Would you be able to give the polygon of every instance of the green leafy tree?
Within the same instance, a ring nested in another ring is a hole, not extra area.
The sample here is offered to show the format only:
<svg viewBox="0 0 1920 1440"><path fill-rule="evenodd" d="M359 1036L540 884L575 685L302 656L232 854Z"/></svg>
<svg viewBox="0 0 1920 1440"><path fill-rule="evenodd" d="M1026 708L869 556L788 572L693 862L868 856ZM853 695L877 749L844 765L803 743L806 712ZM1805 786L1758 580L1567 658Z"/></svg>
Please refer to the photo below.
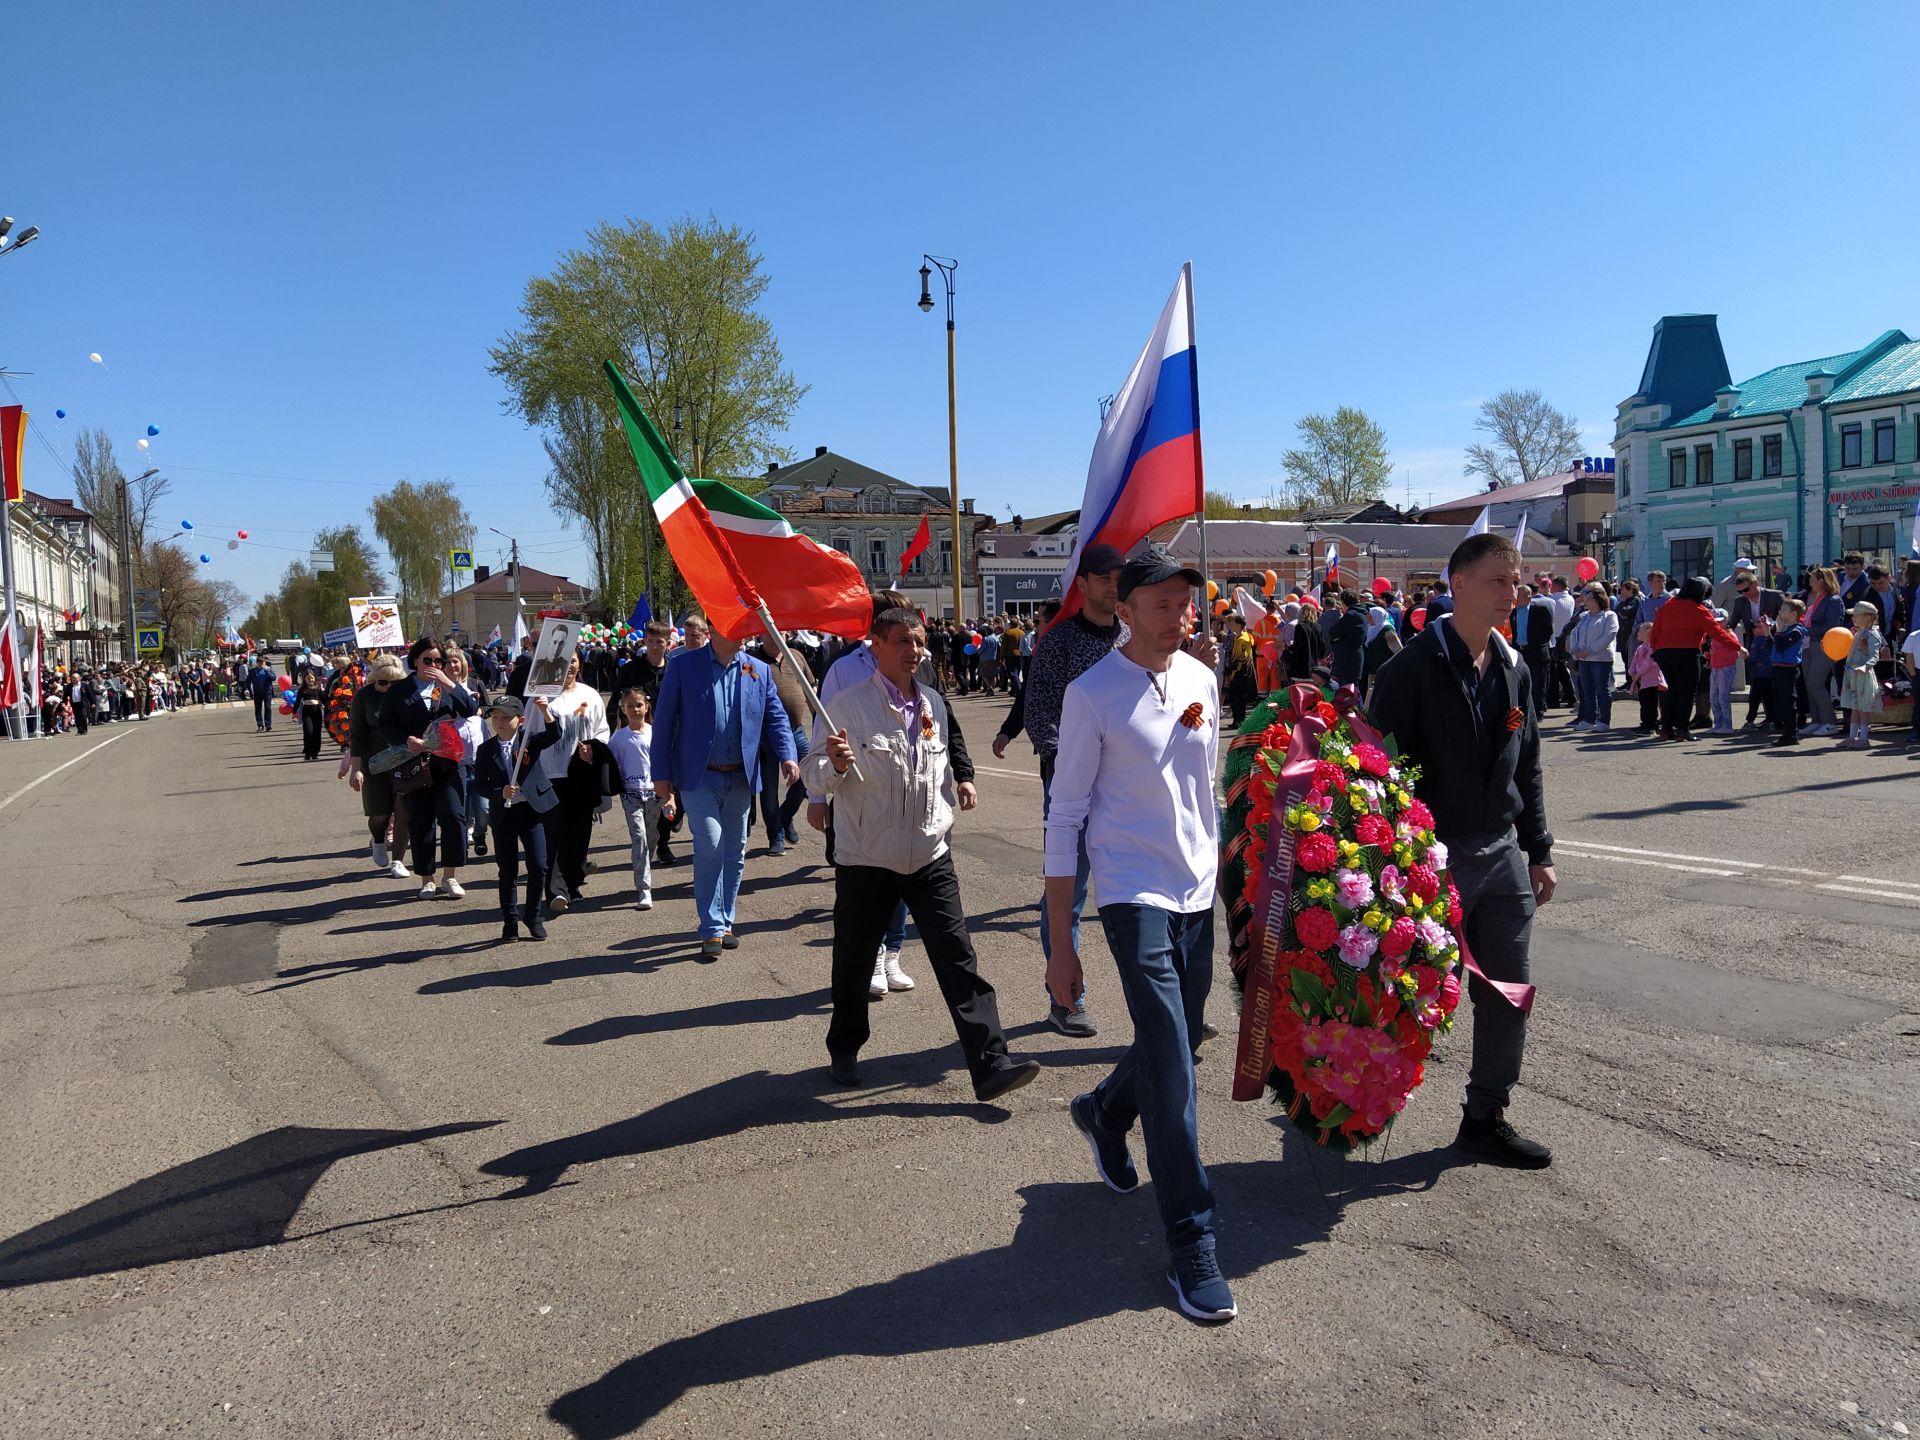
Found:
<svg viewBox="0 0 1920 1440"><path fill-rule="evenodd" d="M1476 443L1467 447L1463 475L1480 475L1494 485L1503 487L1566 471L1583 452L1577 420L1549 404L1538 389L1523 391L1509 389L1482 403L1474 427L1491 435L1491 443Z"/></svg>
<svg viewBox="0 0 1920 1440"><path fill-rule="evenodd" d="M437 479L417 485L403 479L373 501L371 509L375 532L393 559L403 626L409 636L423 634L432 626L432 611L443 608L448 589L448 550L471 545L473 522L447 479Z"/></svg>
<svg viewBox="0 0 1920 1440"><path fill-rule="evenodd" d="M611 358L628 377L642 404L671 438L691 475L754 475L788 455L778 441L805 390L787 370L771 324L758 309L769 282L751 231L688 217L661 228L641 219L596 225L581 248L564 253L552 274L529 280L521 303L521 325L490 350L491 368L510 392L503 408L548 431L549 495L556 509L581 529L593 551L599 600L606 611L625 610L641 591L645 548L651 541L656 602L680 608L684 598L614 412L600 364Z"/></svg>
<svg viewBox="0 0 1920 1440"><path fill-rule="evenodd" d="M1385 434L1361 409L1342 406L1330 416L1307 415L1298 422L1299 445L1282 456L1289 502L1298 508L1351 504L1379 498L1386 490L1391 474Z"/></svg>

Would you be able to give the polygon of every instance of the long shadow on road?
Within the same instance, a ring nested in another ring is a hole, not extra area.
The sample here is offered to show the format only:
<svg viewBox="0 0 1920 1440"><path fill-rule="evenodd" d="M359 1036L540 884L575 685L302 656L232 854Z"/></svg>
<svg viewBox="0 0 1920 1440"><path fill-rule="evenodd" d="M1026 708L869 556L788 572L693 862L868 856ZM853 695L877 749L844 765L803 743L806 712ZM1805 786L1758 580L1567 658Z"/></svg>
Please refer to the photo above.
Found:
<svg viewBox="0 0 1920 1440"><path fill-rule="evenodd" d="M547 1413L580 1440L609 1440L634 1433L691 1390L751 1380L843 1356L903 1357L975 1346L1019 1342L1118 1313L1169 1308L1169 1288L1156 1262L1159 1225L1152 1205L1139 1197L1114 1197L1093 1183L1040 1183L1020 1188L1023 1210L1011 1243L833 1295L733 1321L659 1345L555 1400ZM1426 1152L1379 1164L1344 1164L1334 1193L1320 1192L1299 1153L1308 1143L1287 1132L1285 1161L1225 1163L1210 1170L1222 1214L1230 1218L1219 1249L1222 1268L1235 1279L1296 1256L1331 1232L1350 1203L1430 1188L1455 1159L1449 1151Z"/></svg>
<svg viewBox="0 0 1920 1440"><path fill-rule="evenodd" d="M568 1046L596 1044L635 1036L719 1026L777 1023L803 1016L825 1016L831 1012L831 991L818 990L802 994L782 994L732 1001L653 1014L609 1017L570 1029L548 1038L547 1045Z"/></svg>

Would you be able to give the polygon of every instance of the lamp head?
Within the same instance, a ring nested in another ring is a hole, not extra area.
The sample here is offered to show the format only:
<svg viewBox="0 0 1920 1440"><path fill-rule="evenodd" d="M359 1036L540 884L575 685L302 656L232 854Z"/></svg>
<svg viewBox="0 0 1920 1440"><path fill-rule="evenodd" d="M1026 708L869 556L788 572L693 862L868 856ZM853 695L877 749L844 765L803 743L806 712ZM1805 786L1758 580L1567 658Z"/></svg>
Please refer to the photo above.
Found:
<svg viewBox="0 0 1920 1440"><path fill-rule="evenodd" d="M931 268L924 262L919 271L921 282L921 293L917 303L919 308L924 312L931 312L934 307L934 302L930 292L930 284Z"/></svg>

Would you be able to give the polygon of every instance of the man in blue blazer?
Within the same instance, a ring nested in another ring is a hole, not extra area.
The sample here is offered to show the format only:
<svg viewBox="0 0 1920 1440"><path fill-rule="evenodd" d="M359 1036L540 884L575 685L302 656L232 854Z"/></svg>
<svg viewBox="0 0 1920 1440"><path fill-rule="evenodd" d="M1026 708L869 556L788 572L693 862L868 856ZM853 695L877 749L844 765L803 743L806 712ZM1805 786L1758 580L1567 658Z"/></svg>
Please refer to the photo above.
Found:
<svg viewBox="0 0 1920 1440"><path fill-rule="evenodd" d="M743 654L738 643L715 632L709 645L669 655L653 718L652 763L655 792L663 799L680 798L693 840L694 888L703 963L717 961L723 949L737 948L733 924L748 835L752 797L760 791L759 765L763 745L778 758L783 781L794 784L799 774L789 723L766 665Z"/></svg>

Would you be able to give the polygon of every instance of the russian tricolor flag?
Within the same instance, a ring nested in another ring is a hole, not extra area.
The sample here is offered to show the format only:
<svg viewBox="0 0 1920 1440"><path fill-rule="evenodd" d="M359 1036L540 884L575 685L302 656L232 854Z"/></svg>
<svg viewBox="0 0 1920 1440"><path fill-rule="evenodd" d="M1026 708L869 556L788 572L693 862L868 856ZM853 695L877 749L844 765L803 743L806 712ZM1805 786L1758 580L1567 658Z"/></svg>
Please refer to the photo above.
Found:
<svg viewBox="0 0 1920 1440"><path fill-rule="evenodd" d="M1104 418L1091 459L1081 507L1076 547L1064 577L1061 621L1079 609L1079 594L1072 585L1083 549L1095 543L1107 543L1126 553L1157 525L1202 512L1204 488L1198 410L1190 263L1182 271L1148 341Z"/></svg>

